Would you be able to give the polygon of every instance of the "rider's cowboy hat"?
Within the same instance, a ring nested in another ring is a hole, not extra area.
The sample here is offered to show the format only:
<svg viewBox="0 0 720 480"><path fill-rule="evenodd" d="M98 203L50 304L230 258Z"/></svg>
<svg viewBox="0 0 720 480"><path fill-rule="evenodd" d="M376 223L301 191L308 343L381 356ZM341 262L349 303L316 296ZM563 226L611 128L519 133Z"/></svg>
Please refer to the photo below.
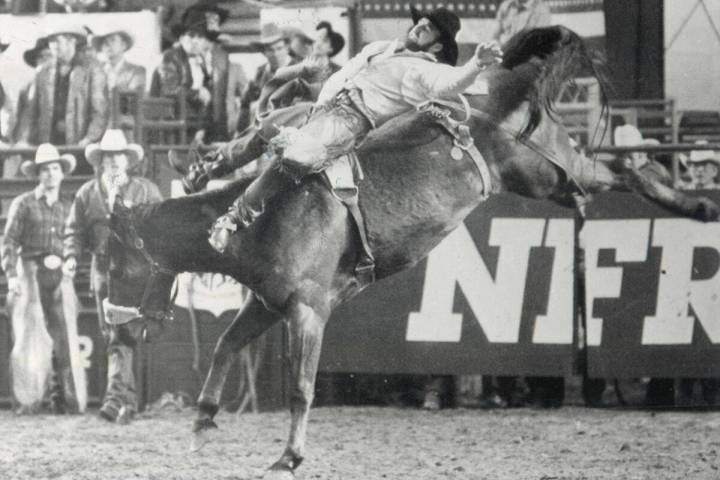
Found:
<svg viewBox="0 0 720 480"><path fill-rule="evenodd" d="M414 24L416 24L423 18L427 18L440 33L440 37L438 41L442 44L442 50L436 55L439 62L455 66L458 58L458 45L455 38L460 29L460 20L458 16L444 8L438 8L434 10L426 12L422 12L411 6L411 16Z"/></svg>
<svg viewBox="0 0 720 480"><path fill-rule="evenodd" d="M100 50L107 39L108 39L112 36L117 35L121 37L127 46L126 51L131 49L134 44L134 40L132 36L127 32L122 30L115 30L103 35L98 35L93 37L92 41L92 45L95 50Z"/></svg>
<svg viewBox="0 0 720 480"><path fill-rule="evenodd" d="M60 164L64 174L70 174L75 168L76 164L76 160L74 156L70 154L60 154L55 146L49 143L43 143L37 148L35 155L34 160L27 160L22 163L20 168L23 174L30 178L36 178L38 174L38 170L40 166L51 163L56 162Z"/></svg>
<svg viewBox="0 0 720 480"><path fill-rule="evenodd" d="M331 46L332 51L329 56L333 57L343 49L345 45L345 41L344 36L334 30L331 23L326 21L322 21L317 25L316 30L326 29L327 33Z"/></svg>
<svg viewBox="0 0 720 480"><path fill-rule="evenodd" d="M45 36L37 39L34 47L30 49L24 51L23 58L26 64L31 67L36 68L40 54L44 50L50 48L48 40Z"/></svg>
<svg viewBox="0 0 720 480"><path fill-rule="evenodd" d="M127 155L129 168L141 161L144 154L143 148L137 144L128 144L125 136L121 129L108 129L103 136L99 143L89 144L85 149L85 155L87 162L97 168L102 165L103 152L121 152Z"/></svg>
<svg viewBox="0 0 720 480"><path fill-rule="evenodd" d="M715 151L711 150L692 150L689 156L681 155L680 159L682 164L686 167L693 163L712 162L720 166L720 161L717 157ZM697 145L707 145L708 142L705 140L699 140L694 143Z"/></svg>
<svg viewBox="0 0 720 480"><path fill-rule="evenodd" d="M287 42L288 40L287 34L275 23L267 23L261 26L260 40L251 42L252 46L259 50L261 50L270 45L282 40Z"/></svg>

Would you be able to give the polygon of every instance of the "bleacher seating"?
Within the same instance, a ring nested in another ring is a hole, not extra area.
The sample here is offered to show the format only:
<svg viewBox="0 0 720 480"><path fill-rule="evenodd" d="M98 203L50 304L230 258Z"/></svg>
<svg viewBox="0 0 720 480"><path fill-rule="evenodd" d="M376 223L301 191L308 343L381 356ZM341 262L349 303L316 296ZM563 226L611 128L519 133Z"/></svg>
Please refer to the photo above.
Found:
<svg viewBox="0 0 720 480"><path fill-rule="evenodd" d="M609 102L611 125L613 129L618 125L627 124L635 125L640 131L644 138L654 138L663 143L678 143L678 124L674 99L634 99L632 100L613 100Z"/></svg>

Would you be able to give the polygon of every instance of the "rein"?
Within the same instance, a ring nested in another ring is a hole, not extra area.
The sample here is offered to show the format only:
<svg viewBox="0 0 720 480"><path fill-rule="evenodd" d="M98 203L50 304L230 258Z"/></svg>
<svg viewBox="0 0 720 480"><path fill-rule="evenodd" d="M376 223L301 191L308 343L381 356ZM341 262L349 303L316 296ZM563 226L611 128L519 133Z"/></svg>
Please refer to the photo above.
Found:
<svg viewBox="0 0 720 480"><path fill-rule="evenodd" d="M141 300L137 307L127 307L115 305L104 299L103 304L106 314L106 322L113 325L119 325L127 323L141 316L145 320L155 320L161 322L174 320L172 307L178 294L178 287L176 282L174 290L167 303L164 310L148 310L145 305L149 298L156 279L162 274L174 278L178 274L174 270L161 266L146 249L144 241L137 231L131 214L128 228L131 239L132 245L140 253L150 266L150 274L147 279Z"/></svg>
<svg viewBox="0 0 720 480"><path fill-rule="evenodd" d="M520 131L507 125L506 123L498 121L489 114L471 106L463 94L457 94L463 103L458 103L453 101L437 99L432 100L433 103L465 112L466 116L465 122L471 117L477 118L485 121L497 127L536 153L560 168L570 177L570 172L565 171L563 164L558 158L554 151L547 148L530 138L521 138ZM571 177L573 182L583 195L588 194L578 181Z"/></svg>

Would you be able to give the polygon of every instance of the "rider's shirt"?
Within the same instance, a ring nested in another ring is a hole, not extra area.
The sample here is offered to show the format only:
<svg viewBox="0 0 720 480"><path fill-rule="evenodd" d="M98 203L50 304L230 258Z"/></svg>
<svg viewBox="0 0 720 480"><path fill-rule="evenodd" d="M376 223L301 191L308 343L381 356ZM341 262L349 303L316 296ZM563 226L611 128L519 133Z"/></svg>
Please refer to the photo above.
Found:
<svg viewBox="0 0 720 480"><path fill-rule="evenodd" d="M367 46L338 72L329 79L321 91L317 104L323 104L329 101L343 89L358 88L362 93L363 101L368 110L375 118L370 119L376 126L429 100L450 96L465 91L474 84L480 70L473 59L463 66L455 67L437 62L435 56L426 52L414 52L403 48L402 42L397 40L373 42Z"/></svg>

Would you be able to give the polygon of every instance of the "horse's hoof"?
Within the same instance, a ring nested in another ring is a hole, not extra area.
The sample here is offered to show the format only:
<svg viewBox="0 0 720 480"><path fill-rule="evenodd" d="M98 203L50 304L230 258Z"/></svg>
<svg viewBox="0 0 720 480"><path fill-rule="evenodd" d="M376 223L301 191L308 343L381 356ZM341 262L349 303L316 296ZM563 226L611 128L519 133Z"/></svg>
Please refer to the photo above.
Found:
<svg viewBox="0 0 720 480"><path fill-rule="evenodd" d="M271 467L262 478L265 480L294 480L295 478L293 471L286 468L277 468Z"/></svg>
<svg viewBox="0 0 720 480"><path fill-rule="evenodd" d="M217 425L212 419L200 419L195 421L193 427L193 435L189 449L190 452L196 452L202 449L206 444L210 442L212 438L219 430Z"/></svg>
<svg viewBox="0 0 720 480"><path fill-rule="evenodd" d="M698 199L698 202L695 209L695 218L701 221L706 222L712 222L717 221L720 217L720 207L713 201L707 198L702 197Z"/></svg>

